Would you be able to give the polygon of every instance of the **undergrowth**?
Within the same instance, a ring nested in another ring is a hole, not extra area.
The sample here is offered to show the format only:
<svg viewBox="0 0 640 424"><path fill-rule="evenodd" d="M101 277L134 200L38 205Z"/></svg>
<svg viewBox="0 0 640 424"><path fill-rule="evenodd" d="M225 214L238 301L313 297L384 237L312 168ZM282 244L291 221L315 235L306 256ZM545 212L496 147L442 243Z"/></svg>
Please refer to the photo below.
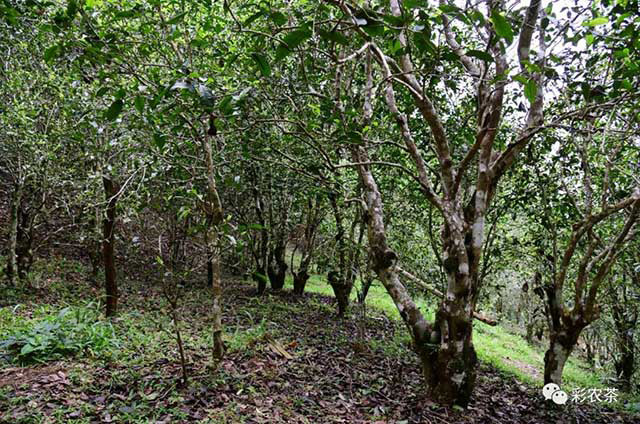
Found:
<svg viewBox="0 0 640 424"><path fill-rule="evenodd" d="M0 357L5 361L22 365L37 363L43 363L67 357L85 354L92 356L98 356L114 347L116 343L116 337L114 329L111 323L102 319L99 305L92 303L79 306L69 306L57 311L45 306L37 309L33 314L33 318L25 318L16 313L19 305L13 308L0 308Z"/></svg>

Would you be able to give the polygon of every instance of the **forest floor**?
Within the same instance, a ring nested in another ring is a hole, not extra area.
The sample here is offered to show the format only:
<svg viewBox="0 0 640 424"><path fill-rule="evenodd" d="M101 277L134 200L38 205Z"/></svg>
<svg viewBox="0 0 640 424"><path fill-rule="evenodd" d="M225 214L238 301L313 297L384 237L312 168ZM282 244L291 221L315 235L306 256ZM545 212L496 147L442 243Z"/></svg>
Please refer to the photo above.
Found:
<svg viewBox="0 0 640 424"><path fill-rule="evenodd" d="M518 351L519 342L510 342L501 329L481 326L476 341L481 362L474 396L468 409L441 407L426 396L416 358L409 348L406 331L374 289L366 319L354 312L343 320L336 317L332 298L323 294L328 289L317 281L310 282L311 293L298 300L287 291L256 297L252 285L236 279L225 279L225 337L228 351L226 357L214 370L210 357L210 291L201 284L185 289L181 302L181 331L187 355L188 386L181 383L181 371L173 327L158 285L123 281L119 317L113 321L115 346L93 356L86 352L75 357L23 367L0 359L0 422L13 423L179 423L183 422L240 423L418 422L423 423L633 423L640 419L604 403L555 405L542 397L535 368L515 354L506 358L504 352ZM14 327L53 316L64 306L94 307L90 302L102 293L85 281L79 268L56 267L35 294L4 289L0 294L0 340ZM580 373L575 371L574 381L580 384Z"/></svg>

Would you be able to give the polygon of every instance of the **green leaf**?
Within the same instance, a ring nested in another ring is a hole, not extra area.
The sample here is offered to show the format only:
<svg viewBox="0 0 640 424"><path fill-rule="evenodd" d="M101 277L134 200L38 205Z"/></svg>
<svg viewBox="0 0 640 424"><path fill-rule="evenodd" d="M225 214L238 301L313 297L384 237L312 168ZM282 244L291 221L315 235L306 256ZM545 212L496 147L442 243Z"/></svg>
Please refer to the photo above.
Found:
<svg viewBox="0 0 640 424"><path fill-rule="evenodd" d="M516 75L513 78L514 81L517 81L523 84L524 85L526 85L528 81L527 78L520 74Z"/></svg>
<svg viewBox="0 0 640 424"><path fill-rule="evenodd" d="M387 23L390 26L399 28L404 27L407 22L404 18L395 16L393 15L384 14L382 17L383 21Z"/></svg>
<svg viewBox="0 0 640 424"><path fill-rule="evenodd" d="M115 19L122 19L134 17L136 14L136 10L134 9L129 9L131 10L127 10L116 13L114 16Z"/></svg>
<svg viewBox="0 0 640 424"><path fill-rule="evenodd" d="M484 51L478 50L470 50L466 52L467 57L468 56L475 57L486 62L492 62L495 60L494 59L491 55Z"/></svg>
<svg viewBox="0 0 640 424"><path fill-rule="evenodd" d="M251 56L256 63L263 77L268 77L271 75L271 68L267 59L265 55L258 53L253 52Z"/></svg>
<svg viewBox="0 0 640 424"><path fill-rule="evenodd" d="M270 16L271 20L278 26L281 26L287 23L287 19L283 13L279 12L272 12Z"/></svg>
<svg viewBox="0 0 640 424"><path fill-rule="evenodd" d="M348 44L348 39L342 34L336 31L327 31L320 29L318 32L320 36L324 39L337 43L337 44L346 45Z"/></svg>
<svg viewBox="0 0 640 424"><path fill-rule="evenodd" d="M537 94L537 86L534 80L533 79L529 79L525 85L524 87L524 91L525 97L530 101L528 102L532 103L535 101Z"/></svg>
<svg viewBox="0 0 640 424"><path fill-rule="evenodd" d="M51 63L51 62L54 58L58 56L59 49L59 45L56 44L46 49L44 53L44 59L46 63Z"/></svg>
<svg viewBox="0 0 640 424"><path fill-rule="evenodd" d="M505 17L500 13L496 10L493 10L491 14L491 21L494 27L496 33L499 37L503 38L510 44L512 43L514 35L511 26Z"/></svg>
<svg viewBox="0 0 640 424"><path fill-rule="evenodd" d="M158 133L155 133L153 137L153 141L154 143L158 149L162 150L162 149L166 143L166 136Z"/></svg>
<svg viewBox="0 0 640 424"><path fill-rule="evenodd" d="M167 24L172 25L182 21L186 15L187 13L188 12L184 12L170 19L167 23Z"/></svg>
<svg viewBox="0 0 640 424"><path fill-rule="evenodd" d="M20 352L21 355L24 355L32 352L36 349L30 344L25 344L22 348Z"/></svg>
<svg viewBox="0 0 640 424"><path fill-rule="evenodd" d="M262 10L252 15L243 22L243 26L248 26L262 16L266 15L264 10Z"/></svg>
<svg viewBox="0 0 640 424"><path fill-rule="evenodd" d="M461 13L461 12L460 8L459 8L454 5L447 4L443 4L439 6L439 8L443 13L453 15L457 15Z"/></svg>
<svg viewBox="0 0 640 424"><path fill-rule="evenodd" d="M233 111L232 96L225 96L221 101L219 105L219 108L223 115L230 115Z"/></svg>
<svg viewBox="0 0 640 424"><path fill-rule="evenodd" d="M385 28L383 24L378 22L371 22L371 23L364 26L362 26L362 29L369 35L373 37L380 36L384 35L384 30Z"/></svg>
<svg viewBox="0 0 640 424"><path fill-rule="evenodd" d="M4 2L5 6L0 6L0 17L5 19L9 24L13 26L18 25L18 17L20 16L20 12L16 9L12 7L10 7L8 2Z"/></svg>
<svg viewBox="0 0 640 424"><path fill-rule="evenodd" d="M614 57L618 58L619 59L624 58L629 56L630 52L628 48L623 48L625 49L613 51Z"/></svg>
<svg viewBox="0 0 640 424"><path fill-rule="evenodd" d="M72 20L74 18L78 10L78 5L76 0L69 0L67 4L67 8L66 12L68 17Z"/></svg>
<svg viewBox="0 0 640 424"><path fill-rule="evenodd" d="M593 20L583 22L582 25L588 27L593 27L605 24L609 22L609 21L608 17L599 17L592 19Z"/></svg>
<svg viewBox="0 0 640 424"><path fill-rule="evenodd" d="M312 34L310 30L306 28L302 28L289 32L283 39L281 44L277 47L276 51L275 60L277 61L281 60L291 53L295 48L301 44L306 40L311 37Z"/></svg>
<svg viewBox="0 0 640 424"><path fill-rule="evenodd" d="M585 38L587 46L591 46L594 42L595 41L595 37L591 34L586 34Z"/></svg>
<svg viewBox="0 0 640 424"><path fill-rule="evenodd" d="M120 99L116 99L107 110L104 115L106 119L110 121L114 121L122 111L124 104L122 100Z"/></svg>
<svg viewBox="0 0 640 424"><path fill-rule="evenodd" d="M109 91L109 87L101 87L96 93L96 97L101 97Z"/></svg>
<svg viewBox="0 0 640 424"><path fill-rule="evenodd" d="M141 96L136 96L135 100L134 101L136 110L141 114L143 113L145 104L145 98Z"/></svg>
<svg viewBox="0 0 640 424"><path fill-rule="evenodd" d="M425 0L405 0L403 4L404 8L408 10L410 9L427 6L427 1Z"/></svg>

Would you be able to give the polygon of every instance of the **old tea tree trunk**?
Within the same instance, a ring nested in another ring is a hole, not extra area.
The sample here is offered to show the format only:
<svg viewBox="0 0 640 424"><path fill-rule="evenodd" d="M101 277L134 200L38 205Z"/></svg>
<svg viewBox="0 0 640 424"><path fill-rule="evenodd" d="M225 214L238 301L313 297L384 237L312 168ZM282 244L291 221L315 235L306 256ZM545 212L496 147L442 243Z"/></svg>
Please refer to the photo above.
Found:
<svg viewBox="0 0 640 424"><path fill-rule="evenodd" d="M223 330L222 325L222 294L220 260L220 225L223 220L223 212L220 197L217 188L215 178L215 170L211 145L209 138L210 137L206 136L201 138L202 149L207 171L207 195L204 205L207 226L205 235L207 252L207 259L209 264L213 299L212 300L213 340L213 358L216 362L222 359L224 355L225 349L222 337Z"/></svg>
<svg viewBox="0 0 640 424"><path fill-rule="evenodd" d="M339 60L336 68L335 101L341 111L342 63L367 55L367 72L362 129L366 128L373 114L374 87L384 87L386 107L395 120L404 145L403 149L414 170L409 170L424 196L441 213L444 224L442 234L443 258L448 279L448 286L433 323L427 322L401 282L396 264L397 255L387 244L382 197L372 171L366 145L350 147L352 166L357 168L364 192L368 215L368 237L374 271L390 296L413 337L415 350L420 358L424 376L434 397L444 404L468 405L475 382L477 358L472 341L472 321L478 295L478 273L483 252L484 218L500 179L542 124L543 82L540 71L525 66L535 61L529 56L532 33L540 30L540 45L535 62L540 69L544 68L544 31L540 24L540 1L532 0L527 9L518 40L518 56L522 72L538 86L535 98L531 99L526 122L502 151L495 149L496 134L501 123L506 80L498 77L505 74L508 67L504 41L490 26L486 28L490 41L485 50L493 57L491 62L480 61L467 56L456 40L446 15L442 15L445 39L452 51L457 54L467 73L464 81L475 88L477 104L475 136L460 160L454 163L449 137L432 97L419 74L414 71L413 57L408 54L389 55L359 27L354 28L362 37L364 45L356 52ZM423 151L414 140L407 115L422 119L430 129L429 139L420 143L429 143L437 158L437 169L427 166ZM403 87L413 99L412 105L402 104L410 109L406 114L400 111L395 100L395 85ZM397 33L397 40L403 51L412 51L406 28ZM337 5L354 22L359 11L342 2ZM400 18L403 14L399 0L390 0L391 14ZM377 62L381 75L379 84L373 84L373 61ZM433 179L437 179L438 193L434 188Z"/></svg>
<svg viewBox="0 0 640 424"><path fill-rule="evenodd" d="M638 220L640 212L640 188L636 188L631 196L615 204L607 205L603 202L601 209L597 213L593 212L590 203L590 187L585 187L587 194L587 204L584 218L573 226L571 237L566 246L558 267L560 271L552 273L552 282L545 287L547 302L546 309L550 333L549 347L544 358L544 383L552 382L561 385L563 371L567 360L577 343L583 329L599 318L598 293L609 271L625 245L635 235L632 230ZM608 217L627 209L626 216L622 227L609 243L595 235L594 227ZM572 263L577 266L577 274L573 281L574 296L572 305L565 304L563 297L564 286ZM580 258L576 258L579 243L586 243L587 247Z"/></svg>

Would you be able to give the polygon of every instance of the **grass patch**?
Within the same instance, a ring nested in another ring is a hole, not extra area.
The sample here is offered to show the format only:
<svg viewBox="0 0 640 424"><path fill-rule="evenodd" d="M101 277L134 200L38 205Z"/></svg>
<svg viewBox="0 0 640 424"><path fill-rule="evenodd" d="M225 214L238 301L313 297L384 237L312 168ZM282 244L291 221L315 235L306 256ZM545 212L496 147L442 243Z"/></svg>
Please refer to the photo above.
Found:
<svg viewBox="0 0 640 424"><path fill-rule="evenodd" d="M232 333L226 333L224 339L229 352L240 351L255 344L256 341L264 337L265 333L267 332L266 327L266 320L262 319L260 323L246 329L237 329Z"/></svg>

